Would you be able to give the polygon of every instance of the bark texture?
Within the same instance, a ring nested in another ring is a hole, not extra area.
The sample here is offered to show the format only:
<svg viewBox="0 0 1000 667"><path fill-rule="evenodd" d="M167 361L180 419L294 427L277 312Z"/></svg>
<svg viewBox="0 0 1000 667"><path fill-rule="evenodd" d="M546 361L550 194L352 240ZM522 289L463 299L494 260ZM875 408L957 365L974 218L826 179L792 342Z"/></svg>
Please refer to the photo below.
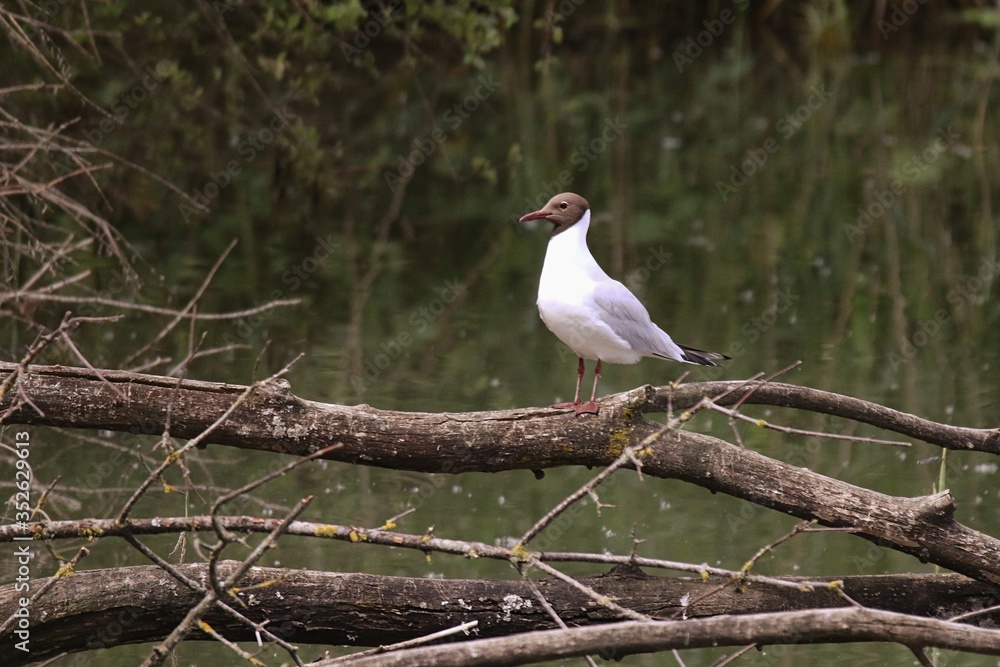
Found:
<svg viewBox="0 0 1000 667"><path fill-rule="evenodd" d="M256 622L268 621L268 629L293 644L382 645L414 638L473 620L478 621L475 637L499 637L557 627L524 581L445 580L253 567L228 602ZM0 653L10 667L68 652L98 649L118 644L161 640L203 596L151 565L79 572L57 581L54 587L31 607L31 655L13 649L13 635L0 636ZM829 589L804 590L758 583L740 588L732 580L649 576L637 568L619 567L604 575L579 580L622 605L658 619L701 618L844 607L849 604ZM864 606L904 614L942 618L994 605L1000 600L996 588L955 574L921 575L845 576L842 590ZM537 587L570 627L619 621L617 614L560 580L540 580ZM231 640L254 641L253 631L222 612L212 610L203 620ZM0 619L16 610L18 594L13 585L0 587ZM210 574L207 564L176 565L187 578L204 583ZM983 626L1000 622L1000 612L972 617L969 622ZM228 576L238 564L226 561L218 567L220 577ZM42 581L32 581L32 590L38 590ZM209 639L196 633L192 639Z"/></svg>
<svg viewBox="0 0 1000 667"><path fill-rule="evenodd" d="M643 410L664 409L669 391L644 387L605 399L597 416L543 408L464 413L413 413L319 403L298 398L282 385L256 390L205 441L230 446L305 455L332 444L342 445L326 457L350 463L435 473L482 472L575 465L603 467L615 460L630 445L637 445L661 431L661 425L644 418ZM643 472L654 476L679 479L805 519L816 519L823 525L846 529L881 546L890 547L979 580L1000 584L1000 541L955 521L953 499L948 492L917 498L888 496L779 461L709 436L676 429L660 434L642 453ZM160 434L170 411L170 435L191 439L206 430L246 391L246 387L123 372L40 366L20 375L0 399L6 422ZM770 400L791 404L800 389L807 409L842 411L847 397L782 384L780 394ZM996 442L996 430L957 429L955 444L967 449L971 430L980 433L984 449ZM732 383L702 383L697 392L686 394L685 403L694 404L696 396L712 396L734 387ZM884 428L897 429L901 418L887 419ZM0 373L16 371L15 364L0 364ZM869 415L869 423L878 423L876 410ZM767 385L751 394L750 401Z"/></svg>

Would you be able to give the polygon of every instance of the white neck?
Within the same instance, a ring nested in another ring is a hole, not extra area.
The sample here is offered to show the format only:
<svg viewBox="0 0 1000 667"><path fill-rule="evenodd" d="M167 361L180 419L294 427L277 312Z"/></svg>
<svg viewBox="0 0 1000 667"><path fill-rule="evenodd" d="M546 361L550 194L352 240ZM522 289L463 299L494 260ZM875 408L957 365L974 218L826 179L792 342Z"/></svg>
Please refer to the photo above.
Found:
<svg viewBox="0 0 1000 667"><path fill-rule="evenodd" d="M577 223L549 239L543 266L539 288L539 295L563 291L571 285L608 278L589 251L586 240L591 217L589 209Z"/></svg>

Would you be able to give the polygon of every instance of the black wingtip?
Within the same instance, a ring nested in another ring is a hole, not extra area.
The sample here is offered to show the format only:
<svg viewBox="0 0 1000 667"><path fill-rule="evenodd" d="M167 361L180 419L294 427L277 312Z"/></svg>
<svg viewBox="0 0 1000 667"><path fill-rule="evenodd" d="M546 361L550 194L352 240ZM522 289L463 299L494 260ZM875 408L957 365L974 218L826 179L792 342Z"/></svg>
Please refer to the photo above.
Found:
<svg viewBox="0 0 1000 667"><path fill-rule="evenodd" d="M681 345L681 348L684 353L685 360L690 363L714 367L722 367L717 361L731 360L732 357L720 353L710 352Z"/></svg>

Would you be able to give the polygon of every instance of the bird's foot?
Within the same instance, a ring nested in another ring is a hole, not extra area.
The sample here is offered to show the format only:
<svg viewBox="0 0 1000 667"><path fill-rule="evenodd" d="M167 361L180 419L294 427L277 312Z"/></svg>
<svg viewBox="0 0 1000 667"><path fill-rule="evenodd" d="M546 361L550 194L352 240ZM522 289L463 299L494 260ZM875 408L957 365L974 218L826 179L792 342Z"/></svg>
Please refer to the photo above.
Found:
<svg viewBox="0 0 1000 667"><path fill-rule="evenodd" d="M598 414L598 407L595 401L591 401L586 403L580 402L567 402L556 404L549 407L552 409L567 409L572 408L577 415L584 414Z"/></svg>

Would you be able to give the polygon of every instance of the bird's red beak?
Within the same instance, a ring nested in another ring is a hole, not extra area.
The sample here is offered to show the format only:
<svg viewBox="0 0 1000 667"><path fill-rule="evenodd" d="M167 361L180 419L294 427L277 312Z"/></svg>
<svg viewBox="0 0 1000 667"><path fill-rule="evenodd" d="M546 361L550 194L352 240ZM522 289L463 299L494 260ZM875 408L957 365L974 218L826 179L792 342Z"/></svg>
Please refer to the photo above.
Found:
<svg viewBox="0 0 1000 667"><path fill-rule="evenodd" d="M539 210L525 215L519 219L519 223L524 223L528 221L543 219L547 219L548 214L541 210Z"/></svg>

